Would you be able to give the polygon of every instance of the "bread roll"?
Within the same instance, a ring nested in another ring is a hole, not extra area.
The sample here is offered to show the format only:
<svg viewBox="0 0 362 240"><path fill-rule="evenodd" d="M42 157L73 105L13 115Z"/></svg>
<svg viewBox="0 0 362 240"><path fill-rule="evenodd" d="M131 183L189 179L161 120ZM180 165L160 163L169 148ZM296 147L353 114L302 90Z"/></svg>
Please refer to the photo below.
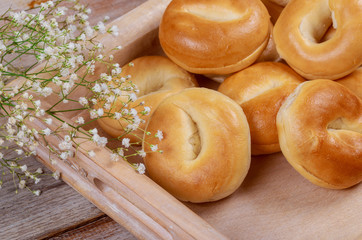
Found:
<svg viewBox="0 0 362 240"><path fill-rule="evenodd" d="M185 88L198 86L198 85L193 75L184 70L165 57L157 56L143 56L132 61L132 64L126 64L122 69L122 77L130 76L132 83L136 85L139 91L137 94L137 100L133 102L129 100L127 92L123 91L123 96L119 96L112 104L112 108L104 111L112 117L105 117L97 119L97 121L104 131L113 137L126 137L130 138L131 142L138 142L142 140L143 135L146 124L152 112L163 99L171 95L176 93ZM130 109L133 107L142 112L143 106L139 106L141 102L144 102L144 106L149 107L151 111L148 115L143 116L143 121L140 123L139 128L131 132L133 134L127 134L127 126L133 123L122 118L118 120L113 117L115 112L121 112L124 108L124 103L128 103ZM95 106L96 109L105 104L101 102ZM117 79L115 79L109 84L116 84Z"/></svg>
<svg viewBox="0 0 362 240"><path fill-rule="evenodd" d="M290 164L303 176L311 182L319 186L327 188L338 189L348 188L362 181L362 103L360 99L348 89L342 85L330 80L314 80L299 85L295 90L287 99L281 107L277 116L277 125L280 145L283 153Z"/></svg>
<svg viewBox="0 0 362 240"><path fill-rule="evenodd" d="M201 0L197 1L189 0L173 0L169 5L165 11L159 27L159 39L162 47L167 56L177 64L183 68L191 72L201 74L213 74L222 75L232 73L240 70L252 64L263 51L267 44L269 39L270 29L270 20L268 12L263 3L259 0L231 1L233 0Z"/></svg>
<svg viewBox="0 0 362 240"><path fill-rule="evenodd" d="M276 116L280 107L288 95L304 80L290 68L285 64L273 62L261 62L253 65L227 78L219 87L218 91L228 96L238 103L245 113L250 127L251 135L251 151L252 155L268 154L280 151L279 143L276 125Z"/></svg>
<svg viewBox="0 0 362 240"><path fill-rule="evenodd" d="M160 129L163 133L164 139L160 141L150 136L146 136L146 142L154 145L158 144L158 149L164 150L162 154L154 153L148 154L144 159L149 176L158 184L180 200L194 202L206 202L219 200L233 193L243 181L249 169L250 161L250 133L246 118L241 108L231 99L216 91L204 88L189 88L169 97L160 103L158 107L154 112L147 127L147 131L154 132ZM149 144L144 144L145 152L150 151Z"/></svg>

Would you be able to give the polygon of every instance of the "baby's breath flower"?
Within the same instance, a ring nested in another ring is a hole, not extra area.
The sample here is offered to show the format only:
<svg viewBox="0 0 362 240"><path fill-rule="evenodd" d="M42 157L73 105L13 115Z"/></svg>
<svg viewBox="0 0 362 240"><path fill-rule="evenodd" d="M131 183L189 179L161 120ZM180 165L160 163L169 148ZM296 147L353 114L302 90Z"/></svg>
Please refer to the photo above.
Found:
<svg viewBox="0 0 362 240"><path fill-rule="evenodd" d="M110 33L114 36L118 36L119 34L119 28L115 25L114 25L107 31Z"/></svg>
<svg viewBox="0 0 362 240"><path fill-rule="evenodd" d="M144 158L145 156L146 158L146 154L144 150L140 150L139 152L138 150L138 155Z"/></svg>
<svg viewBox="0 0 362 240"><path fill-rule="evenodd" d="M106 30L105 26L103 22L98 22L98 24L93 28L96 30L100 32L101 33L105 33L106 31Z"/></svg>
<svg viewBox="0 0 362 240"><path fill-rule="evenodd" d="M80 124L84 124L84 122L85 122L83 117L78 117L78 120L77 118L76 123Z"/></svg>
<svg viewBox="0 0 362 240"><path fill-rule="evenodd" d="M130 144L130 139L128 138L123 138L122 140L122 144L125 148L129 148Z"/></svg>
<svg viewBox="0 0 362 240"><path fill-rule="evenodd" d="M66 4L69 8L61 4L66 0L57 0L43 3L31 12L21 11L14 12L10 11L0 18L2 29L0 36L0 85L1 105L10 109L2 127L4 132L0 137L1 150L8 146L8 141L12 142L16 156L12 160L4 159L4 154L0 151L0 166L10 171L18 182L14 185L19 189L31 189L27 184L28 179L32 179L36 185L40 181L41 169L31 172L26 165L21 164L17 161L23 157L37 154L38 138L47 145L50 138L60 140L48 146L51 165L58 161L66 161L74 157L78 150L83 148L82 143L78 145L77 137L83 142L92 142L100 147L105 147L109 140L99 134L96 128L86 132L82 127L87 124L95 122L87 120L108 117L115 119L127 121L126 131L129 133L140 128L140 124L146 121L141 118L152 110L142 103L132 108L130 102L136 102L139 89L130 81L131 75L122 76L122 69L118 63L113 63L113 55L104 55L104 44L94 42L94 37L100 33L119 35L119 30L117 26L106 27L104 23L108 17L93 26L88 21L91 10L80 4L78 0L71 0ZM127 160L134 153L127 154L132 144L129 138L121 138L122 146L112 150L111 161L118 161L122 159ZM43 62L46 67L39 72L27 71L11 66L18 62L22 65L22 55L27 55L34 60L34 65ZM95 73L96 64L105 64L107 71L101 74L97 82L87 76ZM19 84L7 89L7 77L19 76L25 80L24 84ZM29 127L25 124L39 119L46 123L45 127L37 129ZM86 88L94 96L84 95L78 99L74 97L78 91L77 88ZM75 123L63 119L63 111L75 115ZM143 164L134 165L130 164L141 174L145 173L145 168ZM120 107L114 104L121 97L129 97ZM86 117L77 115L81 110L90 114ZM95 152L92 150L87 152L90 157L95 157ZM152 151L157 151L158 145L150 145ZM142 150L136 153L143 157L147 154ZM53 177L59 180L59 172L54 172ZM162 140L162 132L154 135ZM36 195L40 195L40 190L31 191ZM73 102L78 103L83 107L74 107ZM119 50L123 46L119 46L112 50ZM130 68L134 66L133 62L129 64ZM48 107L48 102L55 105ZM98 105L97 109L91 106ZM44 100L40 101L39 96Z"/></svg>
<svg viewBox="0 0 362 240"><path fill-rule="evenodd" d="M60 175L59 171L56 171L52 173L52 175L54 179L59 180L60 176Z"/></svg>
<svg viewBox="0 0 362 240"><path fill-rule="evenodd" d="M137 166L137 169L136 169L139 174L144 174L146 169L144 164L143 163L139 163Z"/></svg>
<svg viewBox="0 0 362 240"><path fill-rule="evenodd" d="M84 97L80 97L79 99L79 103L83 106L89 105L88 104L88 100Z"/></svg>
<svg viewBox="0 0 362 240"><path fill-rule="evenodd" d="M52 119L50 118L48 118L44 120L45 123L49 125L53 124L52 123Z"/></svg>
<svg viewBox="0 0 362 240"><path fill-rule="evenodd" d="M156 132L155 137L156 137L160 140L164 139L163 138L163 132L159 130L157 130L157 134Z"/></svg>
<svg viewBox="0 0 362 240"><path fill-rule="evenodd" d="M112 161L116 162L120 160L120 156L116 153L112 153L110 157Z"/></svg>
<svg viewBox="0 0 362 240"><path fill-rule="evenodd" d="M22 165L20 168L22 172L28 171L27 170L27 165Z"/></svg>
<svg viewBox="0 0 362 240"><path fill-rule="evenodd" d="M47 129L42 130L43 134L47 136L49 136L51 134L51 130L49 128L45 128Z"/></svg>
<svg viewBox="0 0 362 240"><path fill-rule="evenodd" d="M36 190L32 192L37 196L39 196L41 192L40 190Z"/></svg>
<svg viewBox="0 0 362 240"><path fill-rule="evenodd" d="M18 185L20 189L24 189L26 184L25 180L20 180L19 183L19 185Z"/></svg>
<svg viewBox="0 0 362 240"><path fill-rule="evenodd" d="M90 151L88 151L88 155L91 157L95 157L96 155L94 151L92 150Z"/></svg>
<svg viewBox="0 0 362 240"><path fill-rule="evenodd" d="M151 143L150 148L151 146L151 151L153 151L154 152L158 150L158 145L156 144L157 145L152 145Z"/></svg>

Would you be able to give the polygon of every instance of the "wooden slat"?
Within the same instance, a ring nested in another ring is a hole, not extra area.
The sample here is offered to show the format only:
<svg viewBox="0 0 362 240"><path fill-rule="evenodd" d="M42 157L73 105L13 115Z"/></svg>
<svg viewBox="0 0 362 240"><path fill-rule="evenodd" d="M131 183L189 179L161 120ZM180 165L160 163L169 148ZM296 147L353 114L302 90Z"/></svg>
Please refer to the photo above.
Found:
<svg viewBox="0 0 362 240"><path fill-rule="evenodd" d="M123 230L118 223L114 221L110 218L105 216L93 222L78 228L57 235L49 238L48 240L76 240L93 239L97 239L118 240L120 239L125 240L136 240L136 238L128 232Z"/></svg>

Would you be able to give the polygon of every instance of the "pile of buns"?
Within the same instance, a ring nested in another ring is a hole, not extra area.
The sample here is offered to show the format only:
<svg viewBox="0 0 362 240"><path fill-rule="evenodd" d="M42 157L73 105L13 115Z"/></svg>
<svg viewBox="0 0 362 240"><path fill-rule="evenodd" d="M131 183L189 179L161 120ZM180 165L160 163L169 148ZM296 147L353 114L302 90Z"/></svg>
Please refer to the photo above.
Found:
<svg viewBox="0 0 362 240"><path fill-rule="evenodd" d="M140 95L146 95L145 104L151 105L152 113L146 124L146 130L153 132L159 130L163 131L163 141L145 135L145 141L162 149L164 154L148 154L144 160L148 174L154 181L181 200L195 202L215 201L230 195L240 186L248 172L252 155L269 154L281 151L289 163L303 176L316 185L336 189L347 188L362 182L362 67L362 3L358 0L314 0L310 1L300 0L281 1L273 0L173 0L164 13L159 30L159 39L163 50L167 57L142 57L134 61L133 71L145 72L141 77ZM211 76L221 82L217 90L199 87L193 76L200 75ZM150 151L149 144L144 144L144 151ZM118 125L108 120L108 127ZM143 92L144 87L151 89Z"/></svg>

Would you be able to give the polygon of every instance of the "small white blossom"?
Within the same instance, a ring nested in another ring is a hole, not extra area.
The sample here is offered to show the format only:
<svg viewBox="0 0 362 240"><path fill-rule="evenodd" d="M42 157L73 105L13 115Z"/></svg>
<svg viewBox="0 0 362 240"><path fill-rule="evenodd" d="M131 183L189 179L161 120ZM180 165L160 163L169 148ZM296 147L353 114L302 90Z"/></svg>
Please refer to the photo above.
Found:
<svg viewBox="0 0 362 240"><path fill-rule="evenodd" d="M37 190L32 192L37 196L39 196L41 192L40 190Z"/></svg>
<svg viewBox="0 0 362 240"><path fill-rule="evenodd" d="M63 141L61 141L58 145L59 149L62 150L67 150L71 149L72 145L71 142Z"/></svg>
<svg viewBox="0 0 362 240"><path fill-rule="evenodd" d="M154 135L160 140L164 139L163 138L163 132L159 130L156 131L158 132Z"/></svg>
<svg viewBox="0 0 362 240"><path fill-rule="evenodd" d="M49 128L45 128L47 129L42 130L43 134L47 136L49 136L51 134L51 130Z"/></svg>
<svg viewBox="0 0 362 240"><path fill-rule="evenodd" d="M77 118L76 123L80 124L84 124L85 122L83 117L78 117L78 120Z"/></svg>
<svg viewBox="0 0 362 240"><path fill-rule="evenodd" d="M52 118L48 118L43 121L47 124L50 125L52 124Z"/></svg>
<svg viewBox="0 0 362 240"><path fill-rule="evenodd" d="M105 33L106 31L106 30L105 26L103 22L98 22L98 23L95 27L95 29L99 31L101 33Z"/></svg>
<svg viewBox="0 0 362 240"><path fill-rule="evenodd" d="M54 179L59 180L60 176L60 175L59 171L56 171L52 173L52 175Z"/></svg>
<svg viewBox="0 0 362 240"><path fill-rule="evenodd" d="M95 157L96 155L94 151L92 150L90 151L88 151L88 155L91 157Z"/></svg>
<svg viewBox="0 0 362 240"><path fill-rule="evenodd" d="M39 178L34 178L34 183L37 184L42 180Z"/></svg>
<svg viewBox="0 0 362 240"><path fill-rule="evenodd" d="M96 83L92 89L93 91L97 93L101 92L101 90L102 90L100 85L97 83L97 85Z"/></svg>
<svg viewBox="0 0 362 240"><path fill-rule="evenodd" d="M122 117L122 114L118 112L115 112L114 114L114 118L118 120Z"/></svg>
<svg viewBox="0 0 362 240"><path fill-rule="evenodd" d="M140 150L139 152L138 150L138 155L144 158L146 156L146 152L145 154L144 150Z"/></svg>
<svg viewBox="0 0 362 240"><path fill-rule="evenodd" d="M154 152L158 150L158 145L156 144L157 145L153 145L151 144L150 146L152 151Z"/></svg>
<svg viewBox="0 0 362 240"><path fill-rule="evenodd" d="M97 115L100 117L104 115L104 111L103 108L99 108L98 110L97 108Z"/></svg>
<svg viewBox="0 0 362 240"><path fill-rule="evenodd" d="M149 114L151 110L150 107L146 106L145 105L143 112L144 115L148 115Z"/></svg>
<svg viewBox="0 0 362 240"><path fill-rule="evenodd" d="M21 171L23 172L27 171L27 165L22 165L20 168Z"/></svg>
<svg viewBox="0 0 362 240"><path fill-rule="evenodd" d="M119 34L119 28L115 25L114 25L107 31L110 33L114 36L118 36Z"/></svg>
<svg viewBox="0 0 362 240"><path fill-rule="evenodd" d="M130 95L129 93L129 99L133 102L135 102L137 99L137 97L135 93L131 93Z"/></svg>
<svg viewBox="0 0 362 240"><path fill-rule="evenodd" d="M88 104L88 100L84 97L80 97L79 99L79 103L83 106L89 105Z"/></svg>
<svg viewBox="0 0 362 240"><path fill-rule="evenodd" d="M120 160L120 156L116 153L112 153L111 156L111 160L115 162L119 161Z"/></svg>
<svg viewBox="0 0 362 240"><path fill-rule="evenodd" d="M122 145L127 148L131 147L130 146L130 139L128 138L123 138L122 141Z"/></svg>
<svg viewBox="0 0 362 240"><path fill-rule="evenodd" d="M19 187L20 189L24 189L24 188L26 184L25 180L21 180L20 182L19 180Z"/></svg>
<svg viewBox="0 0 362 240"><path fill-rule="evenodd" d="M63 130L64 128L64 130L69 128L69 125L65 122L64 121L61 127Z"/></svg>
<svg viewBox="0 0 362 240"><path fill-rule="evenodd" d="M23 150L21 149L17 149L15 150L18 155L19 155L23 154Z"/></svg>
<svg viewBox="0 0 362 240"><path fill-rule="evenodd" d="M146 169L144 164L143 163L139 163L141 164L138 164L137 169L136 169L139 174L144 174Z"/></svg>

